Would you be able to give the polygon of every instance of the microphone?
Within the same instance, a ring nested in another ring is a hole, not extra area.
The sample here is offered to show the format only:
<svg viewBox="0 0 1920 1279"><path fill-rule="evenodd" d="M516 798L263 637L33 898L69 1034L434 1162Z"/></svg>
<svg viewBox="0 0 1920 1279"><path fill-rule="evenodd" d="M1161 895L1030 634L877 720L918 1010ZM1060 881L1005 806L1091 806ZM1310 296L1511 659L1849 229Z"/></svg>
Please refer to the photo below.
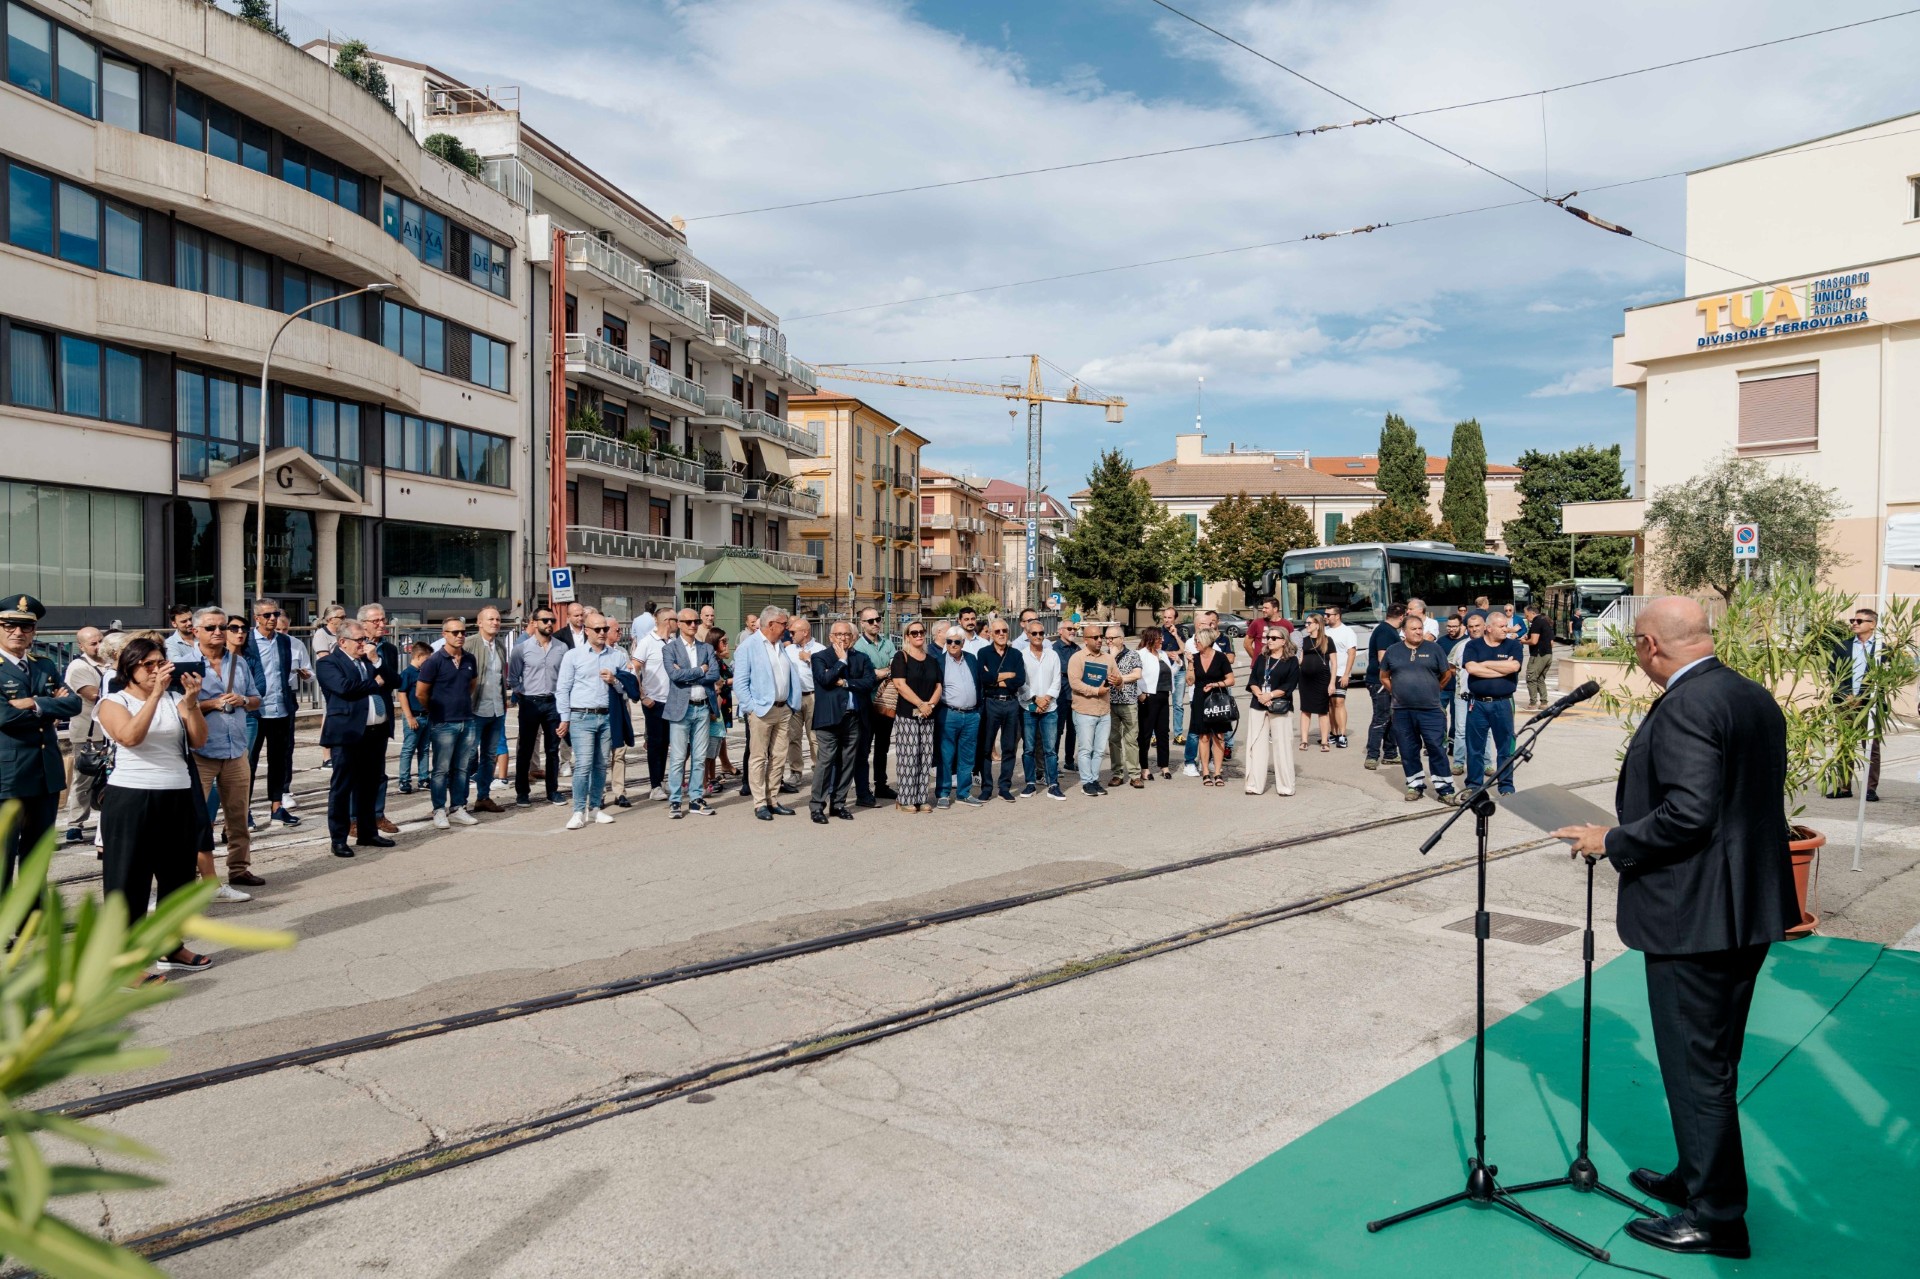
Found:
<svg viewBox="0 0 1920 1279"><path fill-rule="evenodd" d="M1531 724L1556 717L1572 706L1596 696L1602 691L1597 681L1589 680L1561 697L1534 715L1527 723Z"/></svg>

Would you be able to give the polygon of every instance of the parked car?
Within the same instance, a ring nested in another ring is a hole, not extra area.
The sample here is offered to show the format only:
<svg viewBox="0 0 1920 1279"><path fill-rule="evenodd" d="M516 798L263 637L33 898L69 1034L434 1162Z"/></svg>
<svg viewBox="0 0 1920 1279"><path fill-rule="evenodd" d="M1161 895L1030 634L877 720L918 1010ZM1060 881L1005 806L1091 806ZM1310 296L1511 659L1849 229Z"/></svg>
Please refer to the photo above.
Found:
<svg viewBox="0 0 1920 1279"><path fill-rule="evenodd" d="M1222 614L1219 620L1221 633L1224 638L1238 640L1245 637L1250 619L1242 616L1231 614Z"/></svg>

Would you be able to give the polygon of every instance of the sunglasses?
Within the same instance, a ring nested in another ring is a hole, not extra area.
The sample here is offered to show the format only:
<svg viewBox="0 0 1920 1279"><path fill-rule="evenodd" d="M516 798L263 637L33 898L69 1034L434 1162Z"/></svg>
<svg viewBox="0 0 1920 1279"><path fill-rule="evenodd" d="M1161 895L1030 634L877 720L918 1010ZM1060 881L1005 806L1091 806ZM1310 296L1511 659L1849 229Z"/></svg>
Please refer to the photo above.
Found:
<svg viewBox="0 0 1920 1279"><path fill-rule="evenodd" d="M906 638L915 638L922 637L927 633L923 630L919 629L910 629L905 632Z"/></svg>
<svg viewBox="0 0 1920 1279"><path fill-rule="evenodd" d="M0 626L17 631L37 631L37 621L31 621L5 620L0 622Z"/></svg>
<svg viewBox="0 0 1920 1279"><path fill-rule="evenodd" d="M552 616L540 616L533 619L536 624L545 624L552 625L557 619Z"/></svg>
<svg viewBox="0 0 1920 1279"><path fill-rule="evenodd" d="M1850 625L1860 626L1868 624L1870 619L1860 618L1850 619Z"/></svg>
<svg viewBox="0 0 1920 1279"><path fill-rule="evenodd" d="M949 639L945 642L946 646L964 646L964 640L960 639Z"/></svg>
<svg viewBox="0 0 1920 1279"><path fill-rule="evenodd" d="M459 630L444 630L443 634L450 637L463 637L468 633L463 629Z"/></svg>
<svg viewBox="0 0 1920 1279"><path fill-rule="evenodd" d="M138 663L138 669L158 669L166 664L166 659L163 657L156 657Z"/></svg>
<svg viewBox="0 0 1920 1279"><path fill-rule="evenodd" d="M229 622L223 629L230 632L244 632L246 629L246 624L239 622Z"/></svg>
<svg viewBox="0 0 1920 1279"><path fill-rule="evenodd" d="M880 619L877 617L867 617L860 619L862 625L877 625Z"/></svg>
<svg viewBox="0 0 1920 1279"><path fill-rule="evenodd" d="M604 625L600 626L594 626L583 628L592 633L606 633L611 627Z"/></svg>
<svg viewBox="0 0 1920 1279"><path fill-rule="evenodd" d="M282 615L279 611L264 611L255 615L258 617L268 619L276 619Z"/></svg>

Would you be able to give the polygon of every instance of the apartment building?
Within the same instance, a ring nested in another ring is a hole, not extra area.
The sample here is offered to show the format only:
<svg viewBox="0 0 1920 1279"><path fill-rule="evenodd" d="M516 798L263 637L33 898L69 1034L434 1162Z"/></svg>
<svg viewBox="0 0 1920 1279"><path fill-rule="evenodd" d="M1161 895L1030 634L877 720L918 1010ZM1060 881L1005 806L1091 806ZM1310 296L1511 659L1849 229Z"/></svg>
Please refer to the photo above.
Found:
<svg viewBox="0 0 1920 1279"><path fill-rule="evenodd" d="M1004 577L1001 558L1004 532L1010 521L988 508L983 480L922 467L920 501L919 562L920 594L929 609L948 599L971 594L986 594L997 600L1004 600Z"/></svg>
<svg viewBox="0 0 1920 1279"><path fill-rule="evenodd" d="M822 455L819 434L788 423L788 399L817 389L812 367L789 355L778 317L750 293L694 256L683 231L522 119L516 90L472 87L423 63L377 54L417 138L448 134L480 157L483 182L525 209L536 390L529 403L538 476L564 470L564 496L532 495L539 577L559 555L573 568L577 598L623 619L650 604L673 601L679 580L719 554L752 554L803 584L816 581L815 559L786 549L793 521L817 518L820 500L794 483L794 469Z"/></svg>
<svg viewBox="0 0 1920 1279"><path fill-rule="evenodd" d="M816 615L848 613L871 605L887 616L921 612L917 550L919 543L919 459L927 439L856 397L824 392L790 398L788 423L822 441L821 457L799 465L795 484L818 502L818 514L790 521L790 543L819 567L819 577L800 581L798 596L803 610Z"/></svg>
<svg viewBox="0 0 1920 1279"><path fill-rule="evenodd" d="M1029 580L1037 584L1035 608L1045 608L1047 597L1057 588L1052 567L1056 545L1070 535L1075 520L1071 509L1048 493L1039 493L1029 508L1025 484L1007 480L994 479L987 482L982 493L989 512L1009 521L1003 528L1001 547L1003 605L1016 611L1029 605ZM1030 575L1028 561L1030 550L1035 571ZM1034 525L1029 537L1028 522Z"/></svg>
<svg viewBox="0 0 1920 1279"><path fill-rule="evenodd" d="M324 603L381 600L401 620L522 604L528 515L515 494L533 474L522 398L529 384L525 217L504 195L427 153L386 105L301 51L202 0L10 0L0 8L0 227L0 423L0 557L8 589L34 593L49 606L48 631L106 622L162 624L168 603L246 605L261 552L254 529L265 476L265 589L304 622ZM439 228L431 244L393 217L398 207ZM390 286L384 295L363 292L289 320L309 304L374 285ZM278 332L262 398L262 362Z"/></svg>

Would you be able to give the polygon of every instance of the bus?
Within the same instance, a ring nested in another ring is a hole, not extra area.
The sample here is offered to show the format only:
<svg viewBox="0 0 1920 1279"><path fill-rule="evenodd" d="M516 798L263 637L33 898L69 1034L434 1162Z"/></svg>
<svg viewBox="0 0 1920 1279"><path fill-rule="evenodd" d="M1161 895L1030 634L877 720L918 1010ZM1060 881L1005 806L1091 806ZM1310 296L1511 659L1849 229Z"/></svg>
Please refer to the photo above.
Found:
<svg viewBox="0 0 1920 1279"><path fill-rule="evenodd" d="M1515 601L1509 559L1496 555L1458 550L1449 543L1427 541L1402 543L1360 543L1342 546L1326 546L1286 553L1279 570L1270 571L1263 582L1264 593L1279 599L1283 615L1296 620L1332 604L1342 607L1345 622L1358 627L1383 621L1388 604L1420 597L1426 604L1430 615L1441 619L1459 605L1471 606L1480 595L1496 606Z"/></svg>
<svg viewBox="0 0 1920 1279"><path fill-rule="evenodd" d="M1572 625L1572 614L1577 608L1582 614L1586 625L1591 626L1615 599L1631 593L1632 589L1629 583L1615 579L1569 579L1554 583L1544 591L1538 603L1541 612L1551 619L1557 639L1570 645L1575 642Z"/></svg>

